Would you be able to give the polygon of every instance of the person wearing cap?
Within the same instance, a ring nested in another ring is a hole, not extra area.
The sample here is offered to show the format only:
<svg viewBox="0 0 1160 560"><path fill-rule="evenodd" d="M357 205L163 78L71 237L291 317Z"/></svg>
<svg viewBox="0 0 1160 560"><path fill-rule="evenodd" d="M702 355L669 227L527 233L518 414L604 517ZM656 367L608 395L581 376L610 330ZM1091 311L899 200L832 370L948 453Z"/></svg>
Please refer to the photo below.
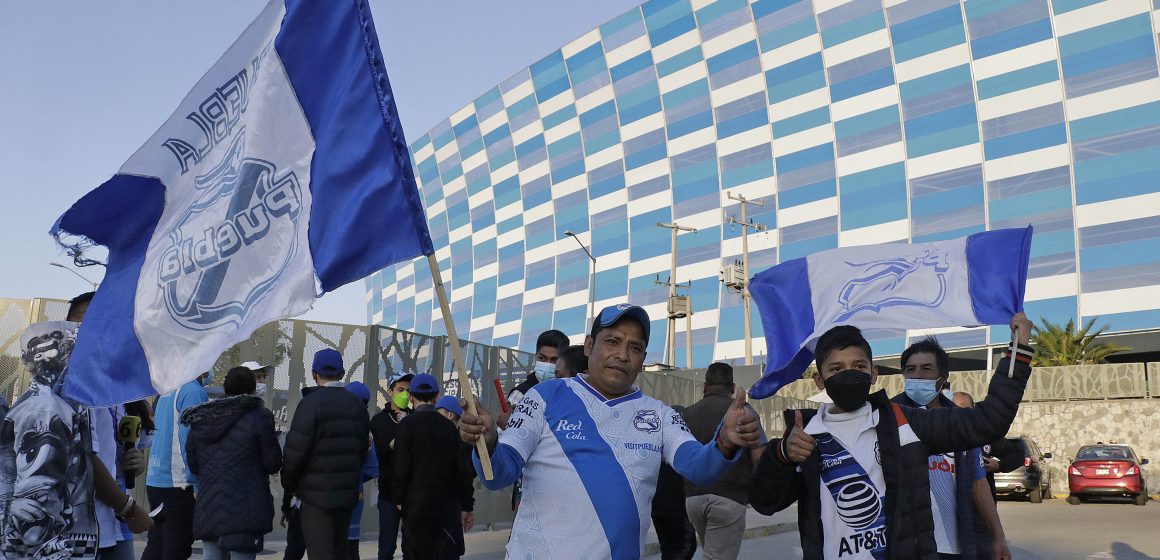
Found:
<svg viewBox="0 0 1160 560"><path fill-rule="evenodd" d="M273 373L274 365L265 365L255 361L248 361L240 364L240 367L244 367L250 370L254 374L256 385L254 395L263 399L267 389L267 384L268 376Z"/></svg>
<svg viewBox="0 0 1160 560"><path fill-rule="evenodd" d="M369 449L363 466L358 501L352 513L348 534L349 545L347 559L352 560L360 560L359 548L361 537L361 519L364 507L363 492L363 486L365 482L379 477L379 465L373 439L368 442ZM358 381L353 381L346 386L347 390L359 398L368 407L372 395L368 386Z"/></svg>
<svg viewBox="0 0 1160 560"><path fill-rule="evenodd" d="M388 560L394 557L400 530L401 519L398 509L391 496L391 480L393 460L392 446L399 423L408 413L410 404L409 388L414 375L400 372L393 375L388 379L387 395L389 406L375 415L371 420L371 429L379 465L379 492L378 503L379 517L378 556L379 560ZM405 534L402 541L406 542Z"/></svg>
<svg viewBox="0 0 1160 560"><path fill-rule="evenodd" d="M352 511L357 503L362 481L362 469L368 452L369 420L366 406L361 399L345 389L342 379L345 374L341 353L332 349L324 349L315 354L312 366L312 376L319 388L302 399L295 411L286 439L281 480L285 492L301 500L300 518L308 556L312 560L332 560L346 557L348 553L348 533Z"/></svg>
<svg viewBox="0 0 1160 560"><path fill-rule="evenodd" d="M449 394L439 398L436 404L436 411L452 422L458 425L459 420L463 413L463 409L459 402L459 399Z"/></svg>
<svg viewBox="0 0 1160 560"><path fill-rule="evenodd" d="M507 548L508 557L573 558L579 553L589 557L622 558L642 556L649 528L651 505L661 464L667 463L688 480L701 485L712 483L742 456L739 449L756 446L760 435L756 415L744 407L743 392L735 400L712 441L704 445L697 442L678 413L660 401L644 395L634 384L643 367L651 323L646 312L638 306L623 304L607 307L598 315L584 344L588 357L588 374L541 382L522 398L502 435L498 435L490 414L477 404L475 411L465 411L460 424L460 437L472 446L482 437L491 453L492 480L484 479L477 453L472 456L484 487L498 491L524 476L524 495Z"/></svg>
<svg viewBox="0 0 1160 560"><path fill-rule="evenodd" d="M474 477L472 470L459 459L461 444L454 424L437 412L436 403L440 385L432 375L420 374L411 379L410 392L416 410L400 422L395 439L391 490L394 503L401 509L405 534L404 555L412 560L458 557L464 553L462 538L457 539L443 528L449 525L459 524L466 530L474 523L472 482Z"/></svg>
<svg viewBox="0 0 1160 560"><path fill-rule="evenodd" d="M251 368L239 366L229 370L223 382L225 396L187 409L181 414L181 423L190 429L186 447L189 470L200 478L200 490L193 515L193 537L203 541L203 555L208 560L222 559L227 552L233 560L252 560L263 548L264 536L271 531L274 511L268 476L277 473L282 463L282 453L275 434L273 415L255 393L256 382Z"/></svg>
<svg viewBox="0 0 1160 560"><path fill-rule="evenodd" d="M701 543L705 560L737 558L745 528L749 489L752 472L761 451L760 447L754 450L742 450L742 459L711 485L685 484L685 505L687 513ZM735 389L732 366L718 362L708 365L703 386L703 399L685 409L681 414L699 442L708 442L732 403ZM765 443L765 432L760 432L759 443Z"/></svg>

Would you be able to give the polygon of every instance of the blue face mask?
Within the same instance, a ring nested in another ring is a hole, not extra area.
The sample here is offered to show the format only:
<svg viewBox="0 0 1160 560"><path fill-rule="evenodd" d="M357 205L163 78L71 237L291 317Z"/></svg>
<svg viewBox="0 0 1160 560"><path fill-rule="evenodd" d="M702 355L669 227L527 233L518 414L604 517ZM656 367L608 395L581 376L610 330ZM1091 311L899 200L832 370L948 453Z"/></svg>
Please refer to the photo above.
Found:
<svg viewBox="0 0 1160 560"><path fill-rule="evenodd" d="M938 396L937 380L921 379L905 379L905 392L913 401L919 405L924 406L933 401Z"/></svg>
<svg viewBox="0 0 1160 560"><path fill-rule="evenodd" d="M546 362L536 361L534 365L534 372L539 380L544 381L556 378L556 368L555 364Z"/></svg>

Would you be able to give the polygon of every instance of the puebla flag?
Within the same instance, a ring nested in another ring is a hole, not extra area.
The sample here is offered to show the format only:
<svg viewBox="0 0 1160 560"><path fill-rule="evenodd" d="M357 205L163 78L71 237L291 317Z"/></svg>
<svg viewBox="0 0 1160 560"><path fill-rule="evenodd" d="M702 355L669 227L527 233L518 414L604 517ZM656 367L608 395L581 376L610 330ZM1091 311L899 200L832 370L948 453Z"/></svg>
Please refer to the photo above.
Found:
<svg viewBox="0 0 1160 560"><path fill-rule="evenodd" d="M172 117L110 179L75 203L57 222L51 232L65 248L108 247L107 273L84 319L64 387L64 395L87 405L109 405L170 391L210 369L220 353L269 321L306 312L316 297L391 264L434 252L367 1L273 0L184 99Z"/></svg>
<svg viewBox="0 0 1160 560"><path fill-rule="evenodd" d="M770 397L781 387L799 379L814 358L813 349L818 338L834 326L849 324L864 330L926 328L1004 324L1023 308L1032 228L988 231L957 239L919 244L887 244L839 248L781 263L756 275L748 287L758 308L766 336L768 363L764 375L749 391L754 398Z"/></svg>

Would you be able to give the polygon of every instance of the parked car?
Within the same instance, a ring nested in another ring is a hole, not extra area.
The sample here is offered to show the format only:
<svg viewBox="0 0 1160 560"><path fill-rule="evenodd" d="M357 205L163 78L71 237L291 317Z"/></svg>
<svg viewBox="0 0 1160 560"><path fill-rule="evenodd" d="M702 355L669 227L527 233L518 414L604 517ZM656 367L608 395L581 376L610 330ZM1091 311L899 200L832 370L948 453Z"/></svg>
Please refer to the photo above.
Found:
<svg viewBox="0 0 1160 560"><path fill-rule="evenodd" d="M1145 506L1148 499L1146 481L1142 467L1148 463L1148 459L1141 459L1130 446L1114 444L1098 444L1081 447L1068 469L1069 491L1068 503L1075 505L1089 498L1104 497L1128 497L1133 499L1136 505Z"/></svg>
<svg viewBox="0 0 1160 560"><path fill-rule="evenodd" d="M1022 464L1008 472L999 472L994 475L996 495L1000 497L1026 497L1032 503L1041 503L1044 498L1052 496L1050 478L1045 460L1050 459L1053 454L1041 452L1039 447L1029 436L1015 436L1006 438L1010 445L1009 453L1013 458L999 458L1005 462L1012 462L1018 465L1019 458L1022 457Z"/></svg>

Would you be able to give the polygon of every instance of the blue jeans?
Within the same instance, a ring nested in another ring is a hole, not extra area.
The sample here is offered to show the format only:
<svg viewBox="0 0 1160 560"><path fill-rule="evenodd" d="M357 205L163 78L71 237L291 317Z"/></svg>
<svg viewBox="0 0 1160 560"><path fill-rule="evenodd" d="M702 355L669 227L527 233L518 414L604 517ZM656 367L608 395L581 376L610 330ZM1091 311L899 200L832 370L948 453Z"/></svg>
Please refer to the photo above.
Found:
<svg viewBox="0 0 1160 560"><path fill-rule="evenodd" d="M223 550L219 547L217 543L213 541L204 540L202 543L204 560L221 560L224 556ZM230 555L231 560L255 560L257 554L251 553L245 553L231 550Z"/></svg>
<svg viewBox="0 0 1160 560"><path fill-rule="evenodd" d="M100 560L134 560L136 556L134 548L134 541L130 540L118 541L116 545L109 547L99 549L97 559Z"/></svg>
<svg viewBox="0 0 1160 560"><path fill-rule="evenodd" d="M378 560L389 560L393 558L396 550L401 518L400 513L395 504L387 500L380 499L378 503L379 513L379 543ZM407 537L404 535L404 542Z"/></svg>

